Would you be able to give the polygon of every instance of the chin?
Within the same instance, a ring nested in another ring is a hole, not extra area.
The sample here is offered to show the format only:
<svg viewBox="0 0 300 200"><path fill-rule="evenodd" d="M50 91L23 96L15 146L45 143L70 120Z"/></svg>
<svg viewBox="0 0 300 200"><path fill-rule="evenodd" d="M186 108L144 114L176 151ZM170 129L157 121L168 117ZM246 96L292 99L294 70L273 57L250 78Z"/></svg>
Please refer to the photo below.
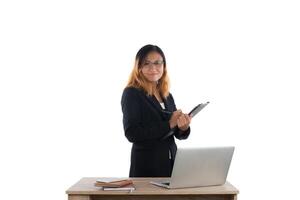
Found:
<svg viewBox="0 0 300 200"><path fill-rule="evenodd" d="M148 81L152 82L156 82L160 80L158 79L152 79Z"/></svg>
<svg viewBox="0 0 300 200"><path fill-rule="evenodd" d="M156 82L161 78L152 77L151 78L147 78L148 80L148 81L152 82Z"/></svg>

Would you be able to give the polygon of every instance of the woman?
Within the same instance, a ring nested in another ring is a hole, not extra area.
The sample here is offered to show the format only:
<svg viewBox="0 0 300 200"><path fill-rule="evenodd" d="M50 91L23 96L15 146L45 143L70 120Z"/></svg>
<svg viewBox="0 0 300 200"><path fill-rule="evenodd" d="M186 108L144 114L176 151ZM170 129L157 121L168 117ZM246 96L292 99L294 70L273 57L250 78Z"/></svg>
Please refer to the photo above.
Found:
<svg viewBox="0 0 300 200"><path fill-rule="evenodd" d="M139 50L135 59L135 64L126 87L123 92L121 103L123 114L123 122L125 135L129 141L133 143L131 153L130 177L170 177L172 170L177 147L174 140L174 136L178 139L186 139L190 133L190 126L191 118L188 114L184 114L181 110L177 110L172 96L169 92L169 84L167 72L166 61L163 51L158 46L150 45L146 45ZM174 135L167 134L174 129Z"/></svg>

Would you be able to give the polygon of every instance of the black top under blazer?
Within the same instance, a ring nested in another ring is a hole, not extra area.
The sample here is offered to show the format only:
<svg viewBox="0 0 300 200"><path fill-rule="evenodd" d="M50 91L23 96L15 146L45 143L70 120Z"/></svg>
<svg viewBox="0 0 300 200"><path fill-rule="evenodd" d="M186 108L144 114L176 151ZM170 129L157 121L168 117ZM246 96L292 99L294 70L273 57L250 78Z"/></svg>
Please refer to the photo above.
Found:
<svg viewBox="0 0 300 200"><path fill-rule="evenodd" d="M125 135L129 141L133 143L131 151L131 156L130 177L170 177L172 172L174 160L176 153L177 147L174 140L174 136L178 139L186 139L190 133L190 128L184 132L184 133L177 128L172 136L162 139L170 131L169 120L172 114L167 114L161 111L163 110L155 96L150 96L146 94L144 90L131 87L126 87L123 92L121 103L123 114L123 123ZM177 110L175 104L173 97L172 98L171 92L168 97L163 99L166 111L172 112Z"/></svg>

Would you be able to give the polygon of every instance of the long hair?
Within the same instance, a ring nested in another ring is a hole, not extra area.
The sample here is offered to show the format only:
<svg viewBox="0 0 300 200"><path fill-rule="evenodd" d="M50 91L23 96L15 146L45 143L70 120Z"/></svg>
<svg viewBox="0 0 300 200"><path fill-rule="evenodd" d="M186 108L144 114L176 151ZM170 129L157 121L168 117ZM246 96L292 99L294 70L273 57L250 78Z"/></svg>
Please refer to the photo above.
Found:
<svg viewBox="0 0 300 200"><path fill-rule="evenodd" d="M165 98L169 95L169 78L167 73L166 62L165 56L162 50L157 46L148 44L148 45L143 46L137 53L135 59L135 63L132 71L129 77L129 79L126 87L133 87L137 88L142 89L148 94L146 95L154 95L155 90L157 89L160 94ZM152 83L148 81L142 73L142 66L147 56L150 52L156 52L160 54L163 59L163 74L161 78L159 80L156 86L156 88L154 88Z"/></svg>

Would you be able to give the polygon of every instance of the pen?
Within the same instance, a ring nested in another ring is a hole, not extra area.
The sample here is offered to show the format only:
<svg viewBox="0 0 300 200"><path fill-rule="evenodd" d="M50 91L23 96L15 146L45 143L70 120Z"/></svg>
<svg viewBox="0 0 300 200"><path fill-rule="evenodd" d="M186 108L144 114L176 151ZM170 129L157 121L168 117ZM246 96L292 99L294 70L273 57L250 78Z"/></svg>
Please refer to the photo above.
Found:
<svg viewBox="0 0 300 200"><path fill-rule="evenodd" d="M128 187L122 188L123 187L119 188L103 188L104 191L129 191L127 192L131 193L136 189L133 187Z"/></svg>
<svg viewBox="0 0 300 200"><path fill-rule="evenodd" d="M161 111L168 114L172 114L172 112L164 110Z"/></svg>

